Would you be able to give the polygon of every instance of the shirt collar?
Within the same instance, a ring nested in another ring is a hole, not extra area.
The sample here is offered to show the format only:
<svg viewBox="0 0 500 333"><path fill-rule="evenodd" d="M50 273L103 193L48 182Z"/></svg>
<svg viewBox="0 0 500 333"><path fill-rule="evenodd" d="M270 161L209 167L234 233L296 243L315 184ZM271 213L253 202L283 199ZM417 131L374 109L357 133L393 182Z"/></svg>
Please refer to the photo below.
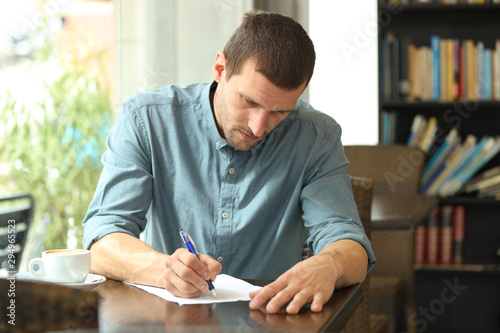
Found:
<svg viewBox="0 0 500 333"><path fill-rule="evenodd" d="M225 139L221 137L218 131L215 118L212 109L210 101L210 92L218 83L214 80L211 84L207 84L205 88L202 92L201 98L202 116L206 124L208 131L209 140L214 144L217 149L220 149L228 145L228 143Z"/></svg>

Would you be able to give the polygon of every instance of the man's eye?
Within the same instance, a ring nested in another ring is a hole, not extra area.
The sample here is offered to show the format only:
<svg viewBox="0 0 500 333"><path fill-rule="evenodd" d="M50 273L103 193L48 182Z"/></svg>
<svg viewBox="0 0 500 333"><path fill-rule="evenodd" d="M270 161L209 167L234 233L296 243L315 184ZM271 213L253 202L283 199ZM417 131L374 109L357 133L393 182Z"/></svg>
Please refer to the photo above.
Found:
<svg viewBox="0 0 500 333"><path fill-rule="evenodd" d="M278 111L279 114L287 114L291 111Z"/></svg>

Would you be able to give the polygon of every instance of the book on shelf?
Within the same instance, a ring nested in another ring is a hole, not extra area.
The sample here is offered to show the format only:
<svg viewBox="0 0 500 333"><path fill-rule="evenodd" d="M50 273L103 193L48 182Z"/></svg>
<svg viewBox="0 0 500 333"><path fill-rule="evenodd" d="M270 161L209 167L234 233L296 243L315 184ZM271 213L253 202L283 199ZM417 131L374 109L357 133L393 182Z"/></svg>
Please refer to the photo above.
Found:
<svg viewBox="0 0 500 333"><path fill-rule="evenodd" d="M500 185L500 166L496 166L485 171L468 181L464 186L462 192L468 193L472 193L478 191L482 191L484 192L499 185Z"/></svg>
<svg viewBox="0 0 500 333"><path fill-rule="evenodd" d="M493 63L494 71L494 89L495 93L494 94L495 100L500 100L500 39L497 39L495 45L495 50Z"/></svg>
<svg viewBox="0 0 500 333"><path fill-rule="evenodd" d="M477 56L476 54L477 64L477 75L478 79L477 84L477 94L478 99L483 99L486 82L484 76L483 78L484 72L483 66L484 67L485 66L484 61L484 44L481 40L476 43L476 48Z"/></svg>
<svg viewBox="0 0 500 333"><path fill-rule="evenodd" d="M393 79L391 66L393 62L392 59L393 55L392 48L393 50L394 33L388 32L386 36L382 39L381 44L381 54L382 58L380 63L381 63L382 82L381 89L381 94L385 100L391 100L394 99L392 95L393 91L392 84L393 86L392 77Z"/></svg>
<svg viewBox="0 0 500 333"><path fill-rule="evenodd" d="M445 205L440 208L441 227L440 230L440 235L439 262L445 264L451 264L453 261L453 234L452 230L453 222L453 205Z"/></svg>
<svg viewBox="0 0 500 333"><path fill-rule="evenodd" d="M462 205L450 205L448 204L435 206L424 221L415 228L414 239L414 260L415 264L458 264L463 263L464 257L465 221L465 207Z"/></svg>
<svg viewBox="0 0 500 333"><path fill-rule="evenodd" d="M418 146L423 152L427 154L430 150L434 142L435 136L438 128L437 119L436 117L430 117L428 121L427 122L425 130L418 145Z"/></svg>
<svg viewBox="0 0 500 333"><path fill-rule="evenodd" d="M419 74L417 69L420 67L419 62L417 55L417 49L415 45L410 43L408 47L408 79L410 83L409 86L409 92L407 98L408 101L415 101L420 95L420 82L418 78Z"/></svg>
<svg viewBox="0 0 500 333"><path fill-rule="evenodd" d="M500 173L500 165L498 165L483 171L470 179L464 185L463 191L460 192L472 192L471 190L467 190L467 187L471 186L480 181Z"/></svg>
<svg viewBox="0 0 500 333"><path fill-rule="evenodd" d="M458 144L460 141L460 137L458 133L458 129L453 128L448 134L443 142L431 157L429 161L422 171L421 184L422 186L427 183L434 174L438 168L445 160L451 152L457 143Z"/></svg>
<svg viewBox="0 0 500 333"><path fill-rule="evenodd" d="M439 192L439 195L445 197L455 195L468 180L472 177L489 161L500 151L500 137L493 137L485 136L476 147L467 160L457 171L454 177L444 184L442 188Z"/></svg>
<svg viewBox="0 0 500 333"><path fill-rule="evenodd" d="M459 100L500 100L500 40L494 40L494 48L487 48L482 40L475 41L471 39L461 40L454 38L442 38L437 35L431 35L428 45L416 46L407 35L400 37L389 31L381 42L381 70L382 76L381 95L385 100L432 101L449 102Z"/></svg>
<svg viewBox="0 0 500 333"><path fill-rule="evenodd" d="M454 206L453 213L452 231L453 235L453 251L452 249L453 257L453 264L459 264L463 263L464 259L465 230L466 217L465 212L465 206L461 205Z"/></svg>
<svg viewBox="0 0 500 333"><path fill-rule="evenodd" d="M404 100L408 99L410 89L409 70L409 46L411 43L411 37L407 36L401 37L400 48L400 68L399 87L399 99Z"/></svg>
<svg viewBox="0 0 500 333"><path fill-rule="evenodd" d="M442 137L436 133L445 134L439 128L437 117L431 117L427 120L422 114L416 114L413 120L407 142L407 146L420 148L420 150L429 155L429 160L423 169L420 181L420 193L424 195L438 195L442 197L447 197L468 191L463 187L481 168L500 152L500 137L484 136L480 140L474 135L468 134L463 141L457 127L451 129L442 142ZM385 118L383 130L383 143L393 143L395 137L394 132L396 127L394 119L397 113L393 112L388 113L384 111L382 114ZM486 190L487 188L484 184L477 190Z"/></svg>
<svg viewBox="0 0 500 333"><path fill-rule="evenodd" d="M477 193L477 197L480 198L491 198L496 200L500 200L500 185L495 185L497 186L490 187L483 189L479 190Z"/></svg>
<svg viewBox="0 0 500 333"><path fill-rule="evenodd" d="M382 144L391 144L395 143L396 129L397 113L393 111L387 111L383 110L381 113L381 126L382 140Z"/></svg>
<svg viewBox="0 0 500 333"><path fill-rule="evenodd" d="M440 162L432 173L421 186L420 193L426 195L430 195L430 192L434 185L435 184L440 181L440 178L442 174L455 158L459 152L462 148L462 144L458 141L456 145L452 149L446 158Z"/></svg>
<svg viewBox="0 0 500 333"><path fill-rule="evenodd" d="M433 100L440 100L440 86L441 88L440 79L440 70L439 72L440 64L440 41L439 36L433 35L430 39L431 44L432 56L432 80Z"/></svg>
<svg viewBox="0 0 500 333"><path fill-rule="evenodd" d="M477 183L471 187L473 187L472 191L481 191L483 192L500 185L500 174L496 175Z"/></svg>
<svg viewBox="0 0 500 333"><path fill-rule="evenodd" d="M439 206L435 206L430 213L427 221L427 225L426 236L427 238L426 243L427 247L426 254L427 252L425 263L434 264L438 263L439 259L439 252L440 218L440 213Z"/></svg>
<svg viewBox="0 0 500 333"><path fill-rule="evenodd" d="M421 138L424 133L425 129L427 125L427 121L423 115L419 114L417 114L414 118L412 123L409 137L407 141L407 146L412 147L416 147L420 141Z"/></svg>
<svg viewBox="0 0 500 333"><path fill-rule="evenodd" d="M448 197L457 194L475 190L470 187L464 188L467 182L487 163L500 152L500 137L484 136L479 140L472 134L467 135L463 142L457 128L451 129L442 143L436 141L436 134L439 130L436 117L432 117L427 120L422 114L418 114L414 117L407 145L411 147L418 147L425 153L431 152L428 163L424 166L420 181L420 193L424 195L438 195L442 197ZM486 190L490 187L483 184L476 190ZM437 149L431 149L432 145L437 145Z"/></svg>
<svg viewBox="0 0 500 333"><path fill-rule="evenodd" d="M414 250L414 263L417 264L424 264L426 259L426 250L425 252L426 244L426 224L424 221L415 227L414 238L415 249Z"/></svg>
<svg viewBox="0 0 500 333"><path fill-rule="evenodd" d="M450 154L449 159L446 160L442 170L436 177L434 181L430 184L423 191L427 195L436 195L439 191L442 186L445 182L453 177L458 169L467 161L474 149L476 145L477 140L474 135L468 135L462 144L457 145L455 154Z"/></svg>

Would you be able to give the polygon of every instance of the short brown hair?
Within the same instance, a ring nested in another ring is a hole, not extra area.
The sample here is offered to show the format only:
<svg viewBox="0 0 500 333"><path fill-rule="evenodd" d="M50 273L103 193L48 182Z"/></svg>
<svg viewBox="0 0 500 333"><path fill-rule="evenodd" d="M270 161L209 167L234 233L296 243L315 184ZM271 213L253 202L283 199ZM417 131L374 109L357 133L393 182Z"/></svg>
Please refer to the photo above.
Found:
<svg viewBox="0 0 500 333"><path fill-rule="evenodd" d="M291 18L280 14L256 11L246 13L242 22L230 38L224 48L224 53L226 57L226 79L229 80L232 76L240 73L246 61L250 59L255 60L257 71L261 72L265 77L275 85L286 90L293 90L301 86L304 82L309 83L313 73L315 62L315 53L313 44L307 33L302 26Z"/></svg>

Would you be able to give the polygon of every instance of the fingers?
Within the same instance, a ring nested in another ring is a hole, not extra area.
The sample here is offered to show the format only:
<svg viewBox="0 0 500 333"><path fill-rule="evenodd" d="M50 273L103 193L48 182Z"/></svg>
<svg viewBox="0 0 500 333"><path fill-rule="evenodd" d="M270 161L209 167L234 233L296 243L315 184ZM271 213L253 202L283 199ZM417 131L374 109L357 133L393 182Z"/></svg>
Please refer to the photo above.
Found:
<svg viewBox="0 0 500 333"><path fill-rule="evenodd" d="M299 286L287 285L283 279L279 279L274 282L256 291L250 293L249 295L252 299L249 305L251 309L256 310L264 306L267 313L277 313L285 309L286 312L290 314L297 314L307 302L309 298L308 293L301 290Z"/></svg>
<svg viewBox="0 0 500 333"><path fill-rule="evenodd" d="M313 312L321 312L323 309L324 304L328 301L330 297L326 297L324 294L320 293L317 293L313 298L308 301L308 303L310 303L309 309Z"/></svg>
<svg viewBox="0 0 500 333"><path fill-rule="evenodd" d="M253 310L259 310L266 313L272 314L279 313L296 314L298 313L307 307L313 312L321 312L326 301L324 296L320 293L313 296L308 296L308 293L300 291L290 297L290 293L284 290L278 293L268 301L261 302L261 301L251 302L250 307ZM251 298L255 299L256 295L259 291L251 292Z"/></svg>
<svg viewBox="0 0 500 333"><path fill-rule="evenodd" d="M175 253L167 258L165 264L167 269L165 275L165 288L175 296L191 298L200 296L202 292L204 292L208 290L207 280L217 275L221 268L219 263L207 256L202 256L204 261L203 263L197 256L185 249L178 249ZM214 261L219 265L215 265L209 261ZM211 269L207 266L206 262L210 263Z"/></svg>
<svg viewBox="0 0 500 333"><path fill-rule="evenodd" d="M201 262L208 268L209 272L209 278L213 281L215 281L216 276L220 273L222 269L222 265L218 261L214 260L211 256L202 254L199 254Z"/></svg>
<svg viewBox="0 0 500 333"><path fill-rule="evenodd" d="M281 290L286 286L283 282L279 279L271 283L264 287L256 291L249 293L250 298L252 298L249 305L252 310L257 310L266 303L272 298ZM270 313L275 313L275 311Z"/></svg>

